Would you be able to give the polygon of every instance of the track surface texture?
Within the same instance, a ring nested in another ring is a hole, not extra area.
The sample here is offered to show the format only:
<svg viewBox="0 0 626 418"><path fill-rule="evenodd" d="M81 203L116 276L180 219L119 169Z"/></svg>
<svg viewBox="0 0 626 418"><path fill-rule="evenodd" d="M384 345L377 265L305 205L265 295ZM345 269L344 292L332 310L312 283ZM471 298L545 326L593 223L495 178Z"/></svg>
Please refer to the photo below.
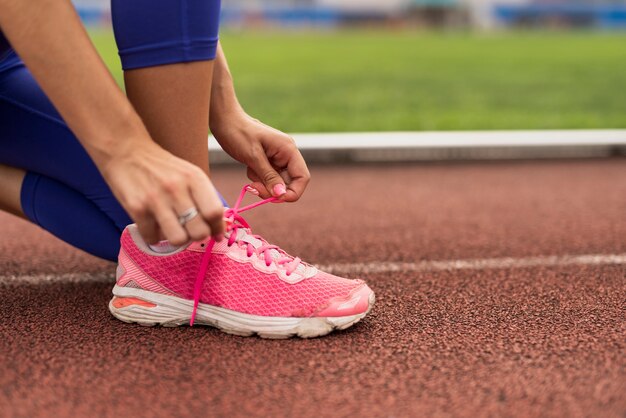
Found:
<svg viewBox="0 0 626 418"><path fill-rule="evenodd" d="M183 416L404 417L409 416L624 417L626 413L626 159L609 160L439 164L384 166L312 166L313 181L305 197L297 204L264 206L246 216L257 232L308 261L329 266L366 280L377 294L377 304L369 316L352 328L320 339L275 341L231 336L206 327L149 328L117 322L106 310L113 284L114 265L94 259L57 241L47 233L8 215L1 214L0 267L0 417ZM242 170L216 168L213 179L229 200L233 198L245 180ZM576 256L580 255L622 255L610 261L551 264L549 256ZM454 260L497 259L486 267L464 268ZM531 265L501 263L501 259L519 260L531 257L541 260ZM371 266L388 261L390 267L378 271L358 268L361 262Z"/></svg>

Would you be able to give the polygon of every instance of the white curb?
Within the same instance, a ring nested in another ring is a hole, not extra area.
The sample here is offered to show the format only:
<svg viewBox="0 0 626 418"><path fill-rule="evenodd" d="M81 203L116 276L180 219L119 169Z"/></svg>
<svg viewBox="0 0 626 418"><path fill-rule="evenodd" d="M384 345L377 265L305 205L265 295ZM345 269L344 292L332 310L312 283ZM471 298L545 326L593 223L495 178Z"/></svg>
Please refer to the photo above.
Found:
<svg viewBox="0 0 626 418"><path fill-rule="evenodd" d="M549 158L594 158L626 155L626 130L549 130L547 131L501 131L415 132L311 133L298 133L292 135L308 162L400 162L423 161L470 160L538 159ZM212 163L229 163L234 162L221 148L212 136L209 140Z"/></svg>

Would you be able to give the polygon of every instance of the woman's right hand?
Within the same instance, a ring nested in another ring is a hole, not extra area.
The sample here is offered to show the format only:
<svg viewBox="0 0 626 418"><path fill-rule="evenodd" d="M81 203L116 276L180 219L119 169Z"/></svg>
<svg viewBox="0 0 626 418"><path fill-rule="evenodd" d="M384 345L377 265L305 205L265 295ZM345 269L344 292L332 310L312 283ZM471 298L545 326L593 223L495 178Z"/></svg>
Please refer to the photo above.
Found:
<svg viewBox="0 0 626 418"><path fill-rule="evenodd" d="M191 240L198 241L210 236L220 240L225 228L223 217L224 207L208 176L198 167L173 155L151 141L145 141L139 147L135 146L132 151L116 156L100 167L103 175L118 200L136 224L142 236L148 243L153 244L164 238L174 245L180 245ZM199 214L182 226L178 218L191 208L195 208Z"/></svg>
<svg viewBox="0 0 626 418"><path fill-rule="evenodd" d="M175 245L183 244L190 239L199 240L211 235L219 239L224 230L223 206L209 179L201 169L172 155L152 141L141 120L104 65L84 30L76 13L70 2L37 2L0 0L0 27L63 118L94 161L115 195L137 225L144 239L153 244L163 237ZM179 222L178 217L191 208L196 208L199 214L183 226Z"/></svg>

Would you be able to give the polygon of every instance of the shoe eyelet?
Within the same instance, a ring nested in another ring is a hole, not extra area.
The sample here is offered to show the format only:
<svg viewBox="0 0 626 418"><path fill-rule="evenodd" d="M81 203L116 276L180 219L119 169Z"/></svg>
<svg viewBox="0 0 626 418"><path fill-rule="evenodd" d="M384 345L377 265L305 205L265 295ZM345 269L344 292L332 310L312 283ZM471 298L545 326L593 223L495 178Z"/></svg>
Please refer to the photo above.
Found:
<svg viewBox="0 0 626 418"><path fill-rule="evenodd" d="M201 243L203 244L200 244L201 248L203 248L207 245L205 243Z"/></svg>

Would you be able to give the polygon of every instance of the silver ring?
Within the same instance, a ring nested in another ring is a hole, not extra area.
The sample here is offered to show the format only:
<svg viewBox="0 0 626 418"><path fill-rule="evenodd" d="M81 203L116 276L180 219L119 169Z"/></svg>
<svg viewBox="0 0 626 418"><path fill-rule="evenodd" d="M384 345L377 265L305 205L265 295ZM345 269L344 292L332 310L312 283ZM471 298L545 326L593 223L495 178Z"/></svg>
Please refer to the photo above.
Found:
<svg viewBox="0 0 626 418"><path fill-rule="evenodd" d="M183 226L194 218L199 214L198 210L194 207L191 207L185 211L178 217L178 221L181 226Z"/></svg>

